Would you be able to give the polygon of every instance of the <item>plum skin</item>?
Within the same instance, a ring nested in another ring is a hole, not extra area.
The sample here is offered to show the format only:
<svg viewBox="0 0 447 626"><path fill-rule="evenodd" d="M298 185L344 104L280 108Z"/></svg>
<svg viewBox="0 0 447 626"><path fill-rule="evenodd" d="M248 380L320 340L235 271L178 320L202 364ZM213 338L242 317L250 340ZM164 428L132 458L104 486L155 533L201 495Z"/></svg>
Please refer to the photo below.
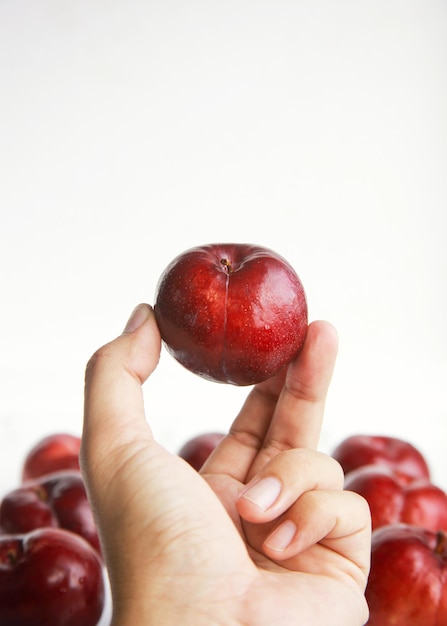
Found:
<svg viewBox="0 0 447 626"><path fill-rule="evenodd" d="M270 249L250 244L210 244L190 249L179 255L168 265L158 281L154 310L164 344L173 357L189 370L208 380L237 385L249 385L261 382L273 376L293 359L302 347L307 329L307 302L303 286L296 272L285 259Z"/></svg>

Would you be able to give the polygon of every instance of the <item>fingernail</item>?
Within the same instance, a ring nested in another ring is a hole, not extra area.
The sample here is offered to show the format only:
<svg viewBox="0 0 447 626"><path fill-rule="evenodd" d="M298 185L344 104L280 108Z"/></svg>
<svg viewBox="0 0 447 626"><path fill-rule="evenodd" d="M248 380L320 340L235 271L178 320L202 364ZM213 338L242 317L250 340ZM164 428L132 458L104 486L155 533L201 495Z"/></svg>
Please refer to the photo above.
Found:
<svg viewBox="0 0 447 626"><path fill-rule="evenodd" d="M265 511L275 502L281 491L282 485L278 479L274 477L267 477L261 479L252 486L241 493L240 497L241 497L252 502L260 508Z"/></svg>
<svg viewBox="0 0 447 626"><path fill-rule="evenodd" d="M274 550L278 552L282 552L289 546L296 534L297 528L294 522L287 520L279 525L270 535L265 542L265 545Z"/></svg>
<svg viewBox="0 0 447 626"><path fill-rule="evenodd" d="M147 319L150 313L151 308L144 304L140 304L135 307L124 329L123 334L131 333L138 329Z"/></svg>

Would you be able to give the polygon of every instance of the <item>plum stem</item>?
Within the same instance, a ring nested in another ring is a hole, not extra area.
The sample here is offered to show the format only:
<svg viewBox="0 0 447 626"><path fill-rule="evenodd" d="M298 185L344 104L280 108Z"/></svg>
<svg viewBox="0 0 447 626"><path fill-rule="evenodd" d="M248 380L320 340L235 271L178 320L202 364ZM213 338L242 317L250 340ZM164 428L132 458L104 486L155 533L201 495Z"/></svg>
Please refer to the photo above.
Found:
<svg viewBox="0 0 447 626"><path fill-rule="evenodd" d="M221 258L220 261L221 264L225 269L227 273L228 274L232 273L232 266L229 260L225 258Z"/></svg>
<svg viewBox="0 0 447 626"><path fill-rule="evenodd" d="M436 540L436 544L434 552L439 555L445 556L447 552L447 535L443 531L439 531L437 534Z"/></svg>
<svg viewBox="0 0 447 626"><path fill-rule="evenodd" d="M17 551L12 548L7 551L7 558L10 565L14 565L17 563L18 557Z"/></svg>
<svg viewBox="0 0 447 626"><path fill-rule="evenodd" d="M34 488L34 492L39 499L44 502L46 502L50 499L47 492L43 486L38 485Z"/></svg>

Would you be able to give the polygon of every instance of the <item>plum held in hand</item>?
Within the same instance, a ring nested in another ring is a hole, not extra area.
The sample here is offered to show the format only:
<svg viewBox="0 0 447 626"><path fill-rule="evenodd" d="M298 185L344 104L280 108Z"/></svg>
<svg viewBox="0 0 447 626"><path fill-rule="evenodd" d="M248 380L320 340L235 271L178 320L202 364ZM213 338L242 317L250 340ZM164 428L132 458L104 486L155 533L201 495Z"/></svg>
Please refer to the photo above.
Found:
<svg viewBox="0 0 447 626"><path fill-rule="evenodd" d="M373 532L371 569L366 590L366 598L369 606L370 614L367 626L445 626L447 622L447 537L443 531L435 532L419 527L402 524L384 526Z"/></svg>
<svg viewBox="0 0 447 626"><path fill-rule="evenodd" d="M22 535L5 535L0 537L0 625L5 626L96 626L103 612L105 601L105 588L103 567L97 554L87 542L77 535L61 529L44 528Z"/></svg>
<svg viewBox="0 0 447 626"><path fill-rule="evenodd" d="M177 361L194 373L211 381L241 385L256 384L273 376L293 359L302 347L307 329L307 304L304 289L296 272L286 260L272 250L251 244L208 244L188 250L176 257L163 272L158 283L154 310L164 344Z"/></svg>

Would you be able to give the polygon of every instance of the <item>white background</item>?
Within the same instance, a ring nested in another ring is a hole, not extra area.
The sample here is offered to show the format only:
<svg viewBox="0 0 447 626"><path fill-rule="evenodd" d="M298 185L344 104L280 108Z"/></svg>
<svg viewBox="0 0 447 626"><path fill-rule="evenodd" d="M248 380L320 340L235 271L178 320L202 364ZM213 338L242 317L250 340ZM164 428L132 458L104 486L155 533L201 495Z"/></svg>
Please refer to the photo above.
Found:
<svg viewBox="0 0 447 626"><path fill-rule="evenodd" d="M327 406L320 448L328 452L347 435L359 432L397 435L413 442L427 455L435 481L447 489L447 243L447 4L440 0L231 0L219 1L143 0L0 0L0 493L16 485L24 453L40 437L55 431L81 432L84 366L93 350L120 333L133 307L141 301L152 302L158 276L173 257L190 246L217 241L253 242L273 248L291 261L306 287L310 319L326 318L339 329L340 352ZM148 417L158 438L173 452L194 433L228 428L248 390L198 380L163 352L160 367L144 387Z"/></svg>

